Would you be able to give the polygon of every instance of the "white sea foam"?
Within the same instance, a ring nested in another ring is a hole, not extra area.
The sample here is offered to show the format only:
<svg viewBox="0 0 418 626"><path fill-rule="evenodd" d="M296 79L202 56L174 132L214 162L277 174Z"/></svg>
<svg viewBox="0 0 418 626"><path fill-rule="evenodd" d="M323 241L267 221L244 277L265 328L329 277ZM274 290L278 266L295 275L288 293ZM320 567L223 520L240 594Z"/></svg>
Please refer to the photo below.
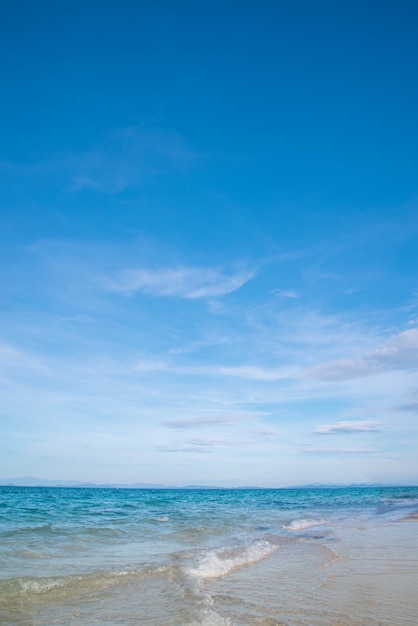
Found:
<svg viewBox="0 0 418 626"><path fill-rule="evenodd" d="M39 595L48 593L52 590L81 584L85 587L89 585L94 585L100 587L101 582L115 580L120 577L128 576L132 576L163 571L167 568L148 568L148 570L142 570L128 569L99 572L91 574L85 574L65 576L47 577L19 577L8 579L0 580L0 593L25 594L30 594Z"/></svg>
<svg viewBox="0 0 418 626"><path fill-rule="evenodd" d="M294 531L299 531L308 529L314 527L329 524L328 520L324 519L315 520L313 519L298 519L293 521L288 525L284 525L283 528L287 530Z"/></svg>
<svg viewBox="0 0 418 626"><path fill-rule="evenodd" d="M229 618L224 618L219 615L213 611L207 611L202 617L199 621L194 621L188 626L231 626L233 624Z"/></svg>
<svg viewBox="0 0 418 626"><path fill-rule="evenodd" d="M200 579L213 578L217 578L225 575L238 568L260 561L276 551L278 547L266 541L258 541L250 545L228 549L210 550L205 553L196 568L189 569L188 573Z"/></svg>
<svg viewBox="0 0 418 626"><path fill-rule="evenodd" d="M22 550L17 553L20 557L27 559L40 559L45 558L42 554L33 550L27 549L26 550Z"/></svg>
<svg viewBox="0 0 418 626"><path fill-rule="evenodd" d="M25 592L35 594L42 594L47 593L53 589L64 587L69 581L64 577L59 577L55 578L51 577L52 578L18 578L11 582L11 587L22 592Z"/></svg>
<svg viewBox="0 0 418 626"><path fill-rule="evenodd" d="M161 516L159 517L155 517L151 519L154 521L164 523L169 521L169 517L167 516Z"/></svg>

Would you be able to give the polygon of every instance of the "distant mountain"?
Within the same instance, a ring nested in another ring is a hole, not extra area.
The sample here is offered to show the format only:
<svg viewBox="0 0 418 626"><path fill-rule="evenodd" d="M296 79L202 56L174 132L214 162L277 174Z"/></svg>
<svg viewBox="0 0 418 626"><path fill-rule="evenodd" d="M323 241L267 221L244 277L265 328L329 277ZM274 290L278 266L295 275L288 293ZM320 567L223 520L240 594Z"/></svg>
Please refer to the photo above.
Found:
<svg viewBox="0 0 418 626"><path fill-rule="evenodd" d="M0 479L0 486L33 487L50 487L73 488L129 489L187 489L192 490L238 489L242 490L249 489L264 489L263 487L251 486L239 486L235 487L204 485L188 485L180 487L176 487L163 484L146 483L120 484L98 484L80 481L51 480L32 477L19 477L15 478ZM349 484L323 483L311 483L313 484L297 485L286 487L281 487L281 489L322 489L363 488L372 488L401 486L397 484L371 483L353 483Z"/></svg>
<svg viewBox="0 0 418 626"><path fill-rule="evenodd" d="M147 488L151 489L156 488L167 488L167 486L162 484L143 483L125 484L97 484L88 482L78 481L50 480L33 477L18 477L16 478L0 479L0 486L38 487L87 488L125 488L142 489Z"/></svg>
<svg viewBox="0 0 418 626"><path fill-rule="evenodd" d="M366 483L313 483L301 485L297 485L289 488L294 489L332 489L355 488L370 488L391 487L395 486L394 484L382 483L364 482ZM397 483L396 486L400 486Z"/></svg>
<svg viewBox="0 0 418 626"><path fill-rule="evenodd" d="M54 480L42 479L34 477L14 477L16 478L0 479L0 486L33 487L50 487L73 488L130 489L168 489L207 490L234 489L261 489L258 487L250 486L228 487L216 485L188 485L177 487L161 484L148 483L118 484L101 484L79 481L74 481Z"/></svg>

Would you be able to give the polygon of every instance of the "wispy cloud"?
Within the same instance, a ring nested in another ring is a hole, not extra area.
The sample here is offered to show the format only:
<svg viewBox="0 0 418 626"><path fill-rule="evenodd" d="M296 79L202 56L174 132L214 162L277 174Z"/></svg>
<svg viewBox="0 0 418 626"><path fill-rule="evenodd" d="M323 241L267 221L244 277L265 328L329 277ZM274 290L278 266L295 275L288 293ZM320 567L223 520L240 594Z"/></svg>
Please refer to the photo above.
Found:
<svg viewBox="0 0 418 626"><path fill-rule="evenodd" d="M379 363L365 358L358 359L340 359L324 363L314 367L306 372L307 376L317 379L330 381L335 380L351 380L357 378L361 378L373 375L382 369Z"/></svg>
<svg viewBox="0 0 418 626"><path fill-rule="evenodd" d="M134 187L142 184L146 181L173 169L178 171L185 166L196 160L197 156L185 143L182 137L178 133L136 126L124 127L106 133L101 142L80 154L72 156L66 159L63 164L71 173L73 177L72 187L73 191L88 189L111 194L119 193L130 187Z"/></svg>
<svg viewBox="0 0 418 626"><path fill-rule="evenodd" d="M244 365L234 366L227 366L216 364L205 366L194 365L194 364L188 366L180 365L174 362L153 360L142 360L137 362L128 370L134 372L161 372L177 376L210 377L220 377L241 378L249 380L264 382L269 382L287 379L292 377L295 373L295 369L287 368L263 368L255 366Z"/></svg>
<svg viewBox="0 0 418 626"><path fill-rule="evenodd" d="M214 447L245 447L252 444L247 441L241 441L234 438L224 439L195 438L188 439L183 443L189 444L193 446Z"/></svg>
<svg viewBox="0 0 418 626"><path fill-rule="evenodd" d="M108 278L103 283L103 287L109 291L133 294L140 292L153 296L172 297L179 297L187 299L212 298L221 296L237 290L255 275L252 270L227 272L223 269L211 268L177 267L179 268L163 268L157 269L137 268L124 270L112 279Z"/></svg>
<svg viewBox="0 0 418 626"><path fill-rule="evenodd" d="M400 406L398 409L404 411L409 411L414 412L418 414L418 402L413 402L415 403L412 403Z"/></svg>
<svg viewBox="0 0 418 626"><path fill-rule="evenodd" d="M273 294L279 296L283 298L296 299L300 298L300 296L296 291L288 290L276 289L274 289L270 292Z"/></svg>
<svg viewBox="0 0 418 626"><path fill-rule="evenodd" d="M405 432L413 432L416 378L414 370L418 328L389 336L384 328L366 326L360 315L350 319L346 313L328 315L315 306L281 294L278 298L266 297L264 277L231 297L220 298L254 277L256 273L231 259L228 265L197 266L154 243L143 238L139 243L103 245L44 240L32 247L26 261L46 278L36 300L50 306L50 313L6 317L2 335L21 352L3 352L8 387L3 410L11 415L20 414L42 433L39 443L33 434L27 437L27 449L47 455L50 447L46 432L60 430L62 451L68 449L68 433L80 429L87 414L93 435L80 437L114 458L135 444L138 455L166 468L167 452L186 465L196 463L206 468L208 459L217 460L217 467L245 467L250 453L260 459L259 467L269 467L270 459L289 458L295 472L300 465L310 476L314 457L325 467L339 456L372 465L382 458L381 450L392 452L404 444ZM392 431L382 422L398 409L397 428ZM208 309L210 299L222 305L222 315L214 317ZM89 458L90 451L79 450L80 442L73 440L77 458ZM22 370L30 365L35 369L45 363L47 373ZM98 435L106 429L113 441L103 443ZM358 375L356 380L345 382L350 368ZM10 437L23 427L10 422ZM293 444L308 436L311 445ZM365 378L371 368L378 374L373 379ZM253 291L266 298L253 301ZM115 438L123 427L124 438ZM257 276L264 270L257 262Z"/></svg>
<svg viewBox="0 0 418 626"><path fill-rule="evenodd" d="M369 455L377 453L376 451L371 449L351 448L325 449L321 448L310 448L299 451L305 454L330 455Z"/></svg>
<svg viewBox="0 0 418 626"><path fill-rule="evenodd" d="M219 375L244 378L251 380L266 381L275 381L291 377L292 374L290 368L275 368L269 369L253 366L243 365L241 366L219 366L213 369L213 372Z"/></svg>
<svg viewBox="0 0 418 626"><path fill-rule="evenodd" d="M137 126L132 126L108 132L101 142L83 153L67 159L67 167L73 171L73 191L87 188L101 192L114 194L119 193L129 187L140 185L146 180L174 168L180 169L196 160L197 156L186 144L184 140L178 133L146 128Z"/></svg>
<svg viewBox="0 0 418 626"><path fill-rule="evenodd" d="M29 370L36 372L43 373L48 372L48 368L43 359L26 351L17 348L11 345L5 344L0 344L0 368L4 368L8 370L15 368Z"/></svg>
<svg viewBox="0 0 418 626"><path fill-rule="evenodd" d="M197 418L191 418L163 421L162 424L172 429L184 430L208 427L216 427L238 422L255 416L258 414L253 414L249 413L249 414L217 415L219 416L208 416Z"/></svg>
<svg viewBox="0 0 418 626"><path fill-rule="evenodd" d="M418 367L418 328L412 328L394 336L382 346L376 350L372 357L391 368L402 369L414 368Z"/></svg>
<svg viewBox="0 0 418 626"><path fill-rule="evenodd" d="M366 354L356 359L340 359L324 363L311 368L306 374L311 377L322 380L347 380L369 376L376 374L382 371L393 370L401 370L414 369L418 367L418 328L413 328L393 336L386 342L372 352Z"/></svg>
<svg viewBox="0 0 418 626"><path fill-rule="evenodd" d="M336 435L370 432L381 432L383 423L374 421L341 421L335 424L321 425L313 429L313 434L324 435L331 435L338 434Z"/></svg>
<svg viewBox="0 0 418 626"><path fill-rule="evenodd" d="M182 346L175 348L170 349L168 353L175 355L187 354L199 351L203 349L231 344L232 342L231 337L225 336L209 336L198 340L192 341Z"/></svg>
<svg viewBox="0 0 418 626"><path fill-rule="evenodd" d="M251 434L260 439L268 439L276 437L278 433L276 431L268 430L264 428L261 428L251 431Z"/></svg>
<svg viewBox="0 0 418 626"><path fill-rule="evenodd" d="M10 184L21 186L23 180L28 187L55 184L74 193L86 190L111 195L119 194L129 188L139 187L162 176L173 174L178 175L202 157L188 145L184 138L177 132L137 125L108 130L94 143L82 151L65 152L61 151L47 155L44 159L24 164L13 162L0 161L0 173L6 173Z"/></svg>
<svg viewBox="0 0 418 626"><path fill-rule="evenodd" d="M157 448L158 452L169 453L181 453L179 454L188 453L194 453L209 454L213 452L213 449L207 447L197 446L182 447L170 446L161 446Z"/></svg>

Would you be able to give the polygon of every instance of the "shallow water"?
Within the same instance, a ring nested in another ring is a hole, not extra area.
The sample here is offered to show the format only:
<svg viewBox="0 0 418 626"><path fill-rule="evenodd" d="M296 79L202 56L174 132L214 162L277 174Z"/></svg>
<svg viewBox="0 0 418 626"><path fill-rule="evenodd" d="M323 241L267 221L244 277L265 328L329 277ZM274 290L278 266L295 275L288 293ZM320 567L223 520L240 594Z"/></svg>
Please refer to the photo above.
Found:
<svg viewBox="0 0 418 626"><path fill-rule="evenodd" d="M418 488L306 489L254 490L143 490L24 488L4 487L0 489L0 623L5 626L93 625L252 625L366 625L395 624L399 626L418 623L418 524L401 521L418 510Z"/></svg>

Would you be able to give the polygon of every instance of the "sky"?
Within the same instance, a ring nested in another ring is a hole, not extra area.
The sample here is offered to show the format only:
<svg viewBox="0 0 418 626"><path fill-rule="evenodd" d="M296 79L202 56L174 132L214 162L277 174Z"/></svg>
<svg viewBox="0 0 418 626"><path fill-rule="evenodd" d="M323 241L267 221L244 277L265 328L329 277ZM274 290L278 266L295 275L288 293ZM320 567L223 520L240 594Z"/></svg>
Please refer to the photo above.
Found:
<svg viewBox="0 0 418 626"><path fill-rule="evenodd" d="M363 483L418 484L418 38L418 4L413 1L212 0L208 3L183 0L59 0L3 0L0 12L0 52L2 95L0 102L0 277L0 476L89 481L97 483L147 483L277 487L315 483Z"/></svg>

